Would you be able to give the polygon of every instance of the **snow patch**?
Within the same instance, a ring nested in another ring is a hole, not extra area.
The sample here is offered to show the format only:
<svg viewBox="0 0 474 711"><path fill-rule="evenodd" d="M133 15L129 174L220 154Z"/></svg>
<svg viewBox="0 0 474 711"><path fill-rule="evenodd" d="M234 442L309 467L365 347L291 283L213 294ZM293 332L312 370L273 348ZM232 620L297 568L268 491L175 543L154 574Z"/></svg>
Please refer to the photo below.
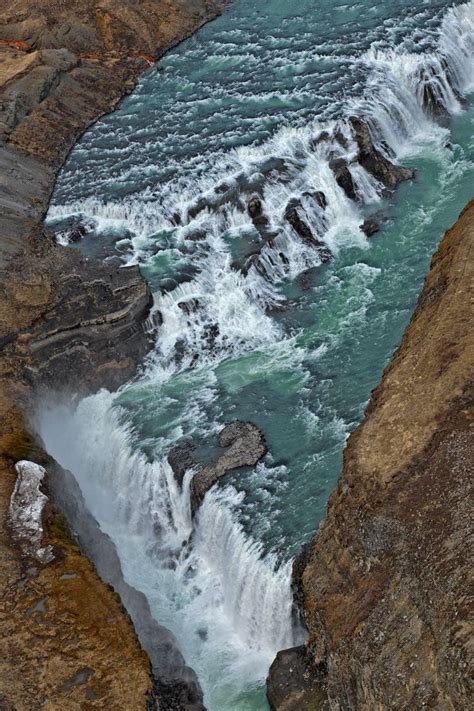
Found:
<svg viewBox="0 0 474 711"><path fill-rule="evenodd" d="M50 562L54 557L51 546L42 547L43 528L42 523L42 514L48 498L40 489L41 482L46 472L44 468L32 461L22 460L16 463L15 467L18 477L10 500L9 511L9 522L15 539L20 545L24 553L35 558L43 564Z"/></svg>

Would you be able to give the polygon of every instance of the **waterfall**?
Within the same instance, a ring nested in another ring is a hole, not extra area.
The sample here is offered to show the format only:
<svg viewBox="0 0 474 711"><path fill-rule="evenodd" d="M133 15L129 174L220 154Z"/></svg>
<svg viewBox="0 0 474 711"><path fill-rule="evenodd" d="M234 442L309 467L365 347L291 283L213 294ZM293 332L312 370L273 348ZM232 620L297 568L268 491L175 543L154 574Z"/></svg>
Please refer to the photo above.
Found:
<svg viewBox="0 0 474 711"><path fill-rule="evenodd" d="M185 476L182 490L178 486L165 456L151 462L133 447L133 431L122 422L119 408L113 407L113 396L104 391L97 395L81 400L75 408L57 403L43 406L38 415L38 431L47 449L63 468L72 471L82 490L86 504L105 532L115 541L119 541L118 550L126 579L147 594L152 611L160 622L171 625L189 664L198 672L203 669L202 686L212 683L205 671L206 661L211 653L222 656L221 663L213 672L237 678L245 671L248 681L255 684L264 680L270 663L279 649L293 645L301 637L292 620L291 560L280 565L274 555L264 555L261 545L249 538L239 522L236 509L243 496L232 488L209 492L194 522L191 517L189 487L192 471Z"/></svg>

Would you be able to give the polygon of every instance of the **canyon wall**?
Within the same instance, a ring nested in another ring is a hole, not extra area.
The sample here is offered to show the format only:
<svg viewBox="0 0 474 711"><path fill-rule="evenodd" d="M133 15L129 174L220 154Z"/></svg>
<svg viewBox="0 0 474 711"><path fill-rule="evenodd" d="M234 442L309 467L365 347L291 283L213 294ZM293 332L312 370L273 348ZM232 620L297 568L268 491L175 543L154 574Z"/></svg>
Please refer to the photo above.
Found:
<svg viewBox="0 0 474 711"><path fill-rule="evenodd" d="M140 648L132 626L115 593L98 578L91 564L81 555L60 515L48 503L43 517L44 543L54 551L54 559L46 565L29 558L13 540L8 524L8 505L16 480L14 463L27 458L47 467L53 465L28 434L25 418L30 410L32 393L42 387L87 392L102 386L114 388L132 377L151 344L144 326L152 299L147 285L136 267L119 269L98 261L84 259L77 250L56 245L42 227L57 173L76 140L95 119L114 108L122 96L132 89L139 75L167 50L220 12L219 0L144 0L136 4L125 0L37 0L3 0L0 15L0 537L1 620L0 665L0 709L29 709L40 705L50 708L171 708L154 688L149 659ZM48 491L47 475L41 486Z"/></svg>
<svg viewBox="0 0 474 711"><path fill-rule="evenodd" d="M300 605L310 635L306 646L280 653L269 672L268 695L272 709L301 711L312 709L468 709L472 704L472 613L473 598L468 583L472 569L472 481L474 456L473 419L473 373L474 333L472 327L474 204L472 200L443 239L434 257L415 311L399 347L370 400L364 421L348 439L339 484L329 500L326 518L294 566L295 596Z"/></svg>

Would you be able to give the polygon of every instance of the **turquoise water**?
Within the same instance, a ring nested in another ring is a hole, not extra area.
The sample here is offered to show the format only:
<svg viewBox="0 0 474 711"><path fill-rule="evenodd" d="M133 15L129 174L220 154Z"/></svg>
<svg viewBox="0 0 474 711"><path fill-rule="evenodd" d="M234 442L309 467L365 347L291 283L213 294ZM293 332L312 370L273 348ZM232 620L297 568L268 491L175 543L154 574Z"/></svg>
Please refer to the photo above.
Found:
<svg viewBox="0 0 474 711"><path fill-rule="evenodd" d="M116 395L103 392L81 402L74 410L61 408L42 416L41 432L50 452L76 475L89 508L116 543L127 580L144 591L158 620L174 631L186 660L198 673L209 710L265 709L264 679L275 652L303 639L291 618L290 559L317 528L340 471L345 439L362 419L364 409L409 320L435 245L473 194L473 110L440 81L446 57L452 82L467 98L472 90L472 2L450 13L446 2L339 3L279 0L257 4L242 0L233 3L224 15L164 57L115 112L89 130L72 153L58 181L49 217L61 240L67 241L67 218L80 214L89 230L80 246L87 255L113 244L126 262L139 262L156 295L150 326L156 332L156 347L140 377ZM181 436L193 437L209 455L222 424L234 419L251 420L263 428L271 452L256 468L231 473L208 496L196 520L191 520L186 489L180 493L167 466L166 453ZM416 168L416 177L387 197L356 163L350 163L360 202L348 200L329 170L327 150L310 144L323 131L346 131L349 148L330 147L353 160L353 146L345 118L355 113L368 120L374 139L404 165ZM329 202L323 218L304 203L304 217L334 257L322 265L318 250L304 245L283 219L287 201L318 188ZM259 194L276 239L262 250L258 267L241 274L234 264L259 237L245 208L251 194ZM420 87L429 68L436 68L435 83L446 112L435 118L420 109ZM364 217L382 208L387 221L379 233L367 240L359 227Z"/></svg>

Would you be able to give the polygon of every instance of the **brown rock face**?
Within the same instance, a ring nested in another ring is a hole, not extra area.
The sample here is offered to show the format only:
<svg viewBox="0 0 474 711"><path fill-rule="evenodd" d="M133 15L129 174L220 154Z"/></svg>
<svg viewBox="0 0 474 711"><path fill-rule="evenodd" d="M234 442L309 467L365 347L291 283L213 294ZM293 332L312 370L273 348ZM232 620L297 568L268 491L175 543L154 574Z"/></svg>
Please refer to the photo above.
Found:
<svg viewBox="0 0 474 711"><path fill-rule="evenodd" d="M14 545L6 528L8 503L16 478L13 464L19 459L32 459L41 465L43 454L29 438L19 408L28 411L34 386L42 386L88 392L104 385L113 388L133 376L150 343L144 326L152 296L137 268L117 269L94 260L85 260L76 251L58 246L46 235L42 224L57 172L79 135L102 114L113 109L122 96L131 90L139 74L168 49L219 13L219 0L144 0L134 3L123 0L2 0L0 14L0 507L0 578L1 582L0 703L1 709L59 708L72 709L89 707L139 709L152 704L150 662L136 641L135 632L116 595L100 581L90 563L79 553L56 514L51 514L45 545L52 545L58 555L47 565L31 565ZM168 689L160 697L160 708L185 708L176 695L184 690Z"/></svg>
<svg viewBox="0 0 474 711"><path fill-rule="evenodd" d="M465 709L472 705L469 669L473 631L469 616L473 604L466 585L472 570L472 474L474 460L472 366L474 343L470 297L473 282L474 202L469 204L436 252L413 318L393 359L372 396L364 421L348 440L341 479L329 502L326 518L297 569L299 596L309 632L308 654L314 663L328 669L320 685L328 700L313 708L350 709ZM274 708L302 709L288 696ZM278 659L272 673L279 674Z"/></svg>

